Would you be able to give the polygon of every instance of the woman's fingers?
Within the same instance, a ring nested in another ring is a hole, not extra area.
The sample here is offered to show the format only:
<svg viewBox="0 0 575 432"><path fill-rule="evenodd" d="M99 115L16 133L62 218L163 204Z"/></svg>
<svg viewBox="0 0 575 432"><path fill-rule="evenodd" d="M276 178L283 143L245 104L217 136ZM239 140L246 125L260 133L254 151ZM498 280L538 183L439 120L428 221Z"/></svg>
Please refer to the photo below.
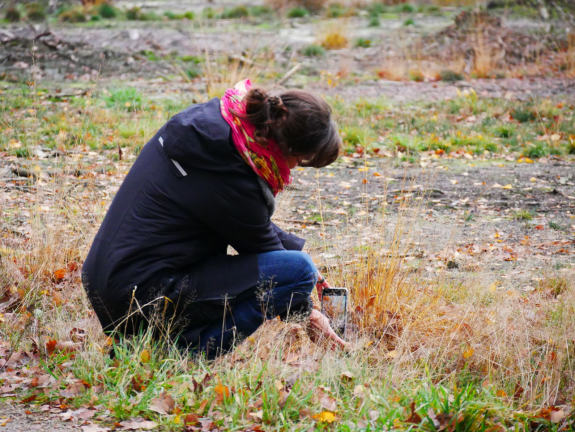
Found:
<svg viewBox="0 0 575 432"><path fill-rule="evenodd" d="M318 280L316 284L316 288L318 296L318 298L321 302L322 297L322 293L324 288L330 288L330 286L326 279L319 273L318 274Z"/></svg>
<svg viewBox="0 0 575 432"><path fill-rule="evenodd" d="M326 317L320 312L314 309L310 317L310 323L314 330L315 330L326 339L332 342L331 348L334 349L338 347L344 348L350 345L346 342L337 335L331 326L327 317Z"/></svg>

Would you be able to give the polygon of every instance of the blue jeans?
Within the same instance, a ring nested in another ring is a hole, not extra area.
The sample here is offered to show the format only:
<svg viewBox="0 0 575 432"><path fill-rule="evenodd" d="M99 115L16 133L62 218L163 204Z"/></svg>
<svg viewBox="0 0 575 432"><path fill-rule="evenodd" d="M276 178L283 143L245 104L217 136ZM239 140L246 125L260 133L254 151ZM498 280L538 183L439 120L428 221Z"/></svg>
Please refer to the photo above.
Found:
<svg viewBox="0 0 575 432"><path fill-rule="evenodd" d="M318 277L318 272L310 256L304 252L296 251L275 251L258 255L258 266L260 275L258 285L249 291L250 295L233 306L225 309L221 317L206 328L200 333L199 344L194 348L201 352L205 352L209 358L213 358L219 352L226 352L232 347L235 339L251 335L267 319L272 319L279 315L284 317L296 312L307 313L311 312L311 301L310 294L314 287Z"/></svg>

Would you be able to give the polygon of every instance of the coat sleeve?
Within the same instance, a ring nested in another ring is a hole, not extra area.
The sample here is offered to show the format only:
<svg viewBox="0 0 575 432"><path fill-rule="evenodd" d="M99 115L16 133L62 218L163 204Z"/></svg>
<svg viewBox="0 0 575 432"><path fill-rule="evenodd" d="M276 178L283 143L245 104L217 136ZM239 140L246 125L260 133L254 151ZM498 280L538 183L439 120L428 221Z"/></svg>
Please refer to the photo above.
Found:
<svg viewBox="0 0 575 432"><path fill-rule="evenodd" d="M287 250L293 250L302 251L306 240L296 236L290 233L287 233L279 228L275 224L271 223L273 229L283 246Z"/></svg>

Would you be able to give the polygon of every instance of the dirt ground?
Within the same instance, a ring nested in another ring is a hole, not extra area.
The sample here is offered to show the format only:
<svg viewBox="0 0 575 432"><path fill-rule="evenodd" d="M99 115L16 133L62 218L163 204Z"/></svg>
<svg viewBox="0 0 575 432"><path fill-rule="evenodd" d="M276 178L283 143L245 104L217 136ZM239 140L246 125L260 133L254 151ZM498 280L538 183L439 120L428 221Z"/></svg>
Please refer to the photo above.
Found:
<svg viewBox="0 0 575 432"><path fill-rule="evenodd" d="M276 218L282 226L308 239L307 249L325 271L351 259L358 247L388 239L397 220L397 209L406 195L412 209L408 216L410 249L407 263L428 279L440 273L455 280L469 276L485 275L486 283L497 282L500 290L533 291L543 271L571 272L575 247L575 172L573 165L559 158L542 158L532 163L519 163L515 160L448 158L425 154L417 164L402 163L388 157L344 158L328 168L317 171L309 169L295 171L292 187L281 199L282 209ZM241 50L252 46L256 35L261 44L275 44L280 52L280 40L297 48L315 41L314 30L304 24L281 30L243 29L239 38L236 31L198 31L187 24L162 24L161 28L145 23L123 23L107 28L79 28L62 26L39 38L46 28L5 27L19 42L0 44L0 71L16 77L39 71L49 84L80 87L99 76L103 86L116 78L139 88L147 94L190 91L194 84L157 80L158 76L175 73L168 62L147 60L138 54L147 49L159 53L175 50L183 54L200 54L207 47L214 51ZM533 97L559 98L566 103L575 103L575 81L564 78L504 79L462 81L453 83L397 82L382 80L364 81L355 85L331 87L317 82L306 82L300 86L331 96L338 95L348 100L360 97L387 97L393 103L442 100L455 97L459 89L474 88L480 96L521 100ZM3 403L0 407L0 430L13 431L50 430L56 431L79 430L80 423L63 422L56 414L49 418L36 411L27 415L25 406ZM376 64L381 53L376 47L362 51L340 50L320 60L305 60L305 66L316 72L347 60L351 71ZM13 175L10 162L0 159L0 196L34 194L34 188L22 187L22 179ZM376 30L356 30L355 36L390 38L390 29L397 29L401 22L391 20L388 27ZM451 21L440 18L421 18L419 32L431 32L445 27ZM24 218L1 228L25 232L28 221ZM159 6L178 10L181 2L163 3ZM97 186L113 192L119 185L115 183ZM279 59L289 69L290 57L280 53ZM38 45L36 61L30 57L30 48ZM530 211L533 218L517 216L524 210ZM527 25L520 22L509 22L510 26ZM353 19L347 25L356 28Z"/></svg>

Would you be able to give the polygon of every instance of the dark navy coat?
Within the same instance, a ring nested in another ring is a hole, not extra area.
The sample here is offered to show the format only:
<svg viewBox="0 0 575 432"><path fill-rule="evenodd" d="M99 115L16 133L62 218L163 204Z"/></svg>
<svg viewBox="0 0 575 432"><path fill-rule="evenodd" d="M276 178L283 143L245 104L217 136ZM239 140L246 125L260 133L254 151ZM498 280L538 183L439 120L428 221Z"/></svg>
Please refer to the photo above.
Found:
<svg viewBox="0 0 575 432"><path fill-rule="evenodd" d="M232 141L231 129L220 113L220 101L216 98L206 103L191 106L170 119L143 148L116 195L91 247L82 269L83 283L104 330L123 329L123 321L127 313L157 298L177 308L177 313L183 313L190 304L235 297L258 283L257 254L282 249L302 250L304 240L282 231L271 222L270 192L239 154ZM228 244L238 252L240 256L227 256Z"/></svg>

